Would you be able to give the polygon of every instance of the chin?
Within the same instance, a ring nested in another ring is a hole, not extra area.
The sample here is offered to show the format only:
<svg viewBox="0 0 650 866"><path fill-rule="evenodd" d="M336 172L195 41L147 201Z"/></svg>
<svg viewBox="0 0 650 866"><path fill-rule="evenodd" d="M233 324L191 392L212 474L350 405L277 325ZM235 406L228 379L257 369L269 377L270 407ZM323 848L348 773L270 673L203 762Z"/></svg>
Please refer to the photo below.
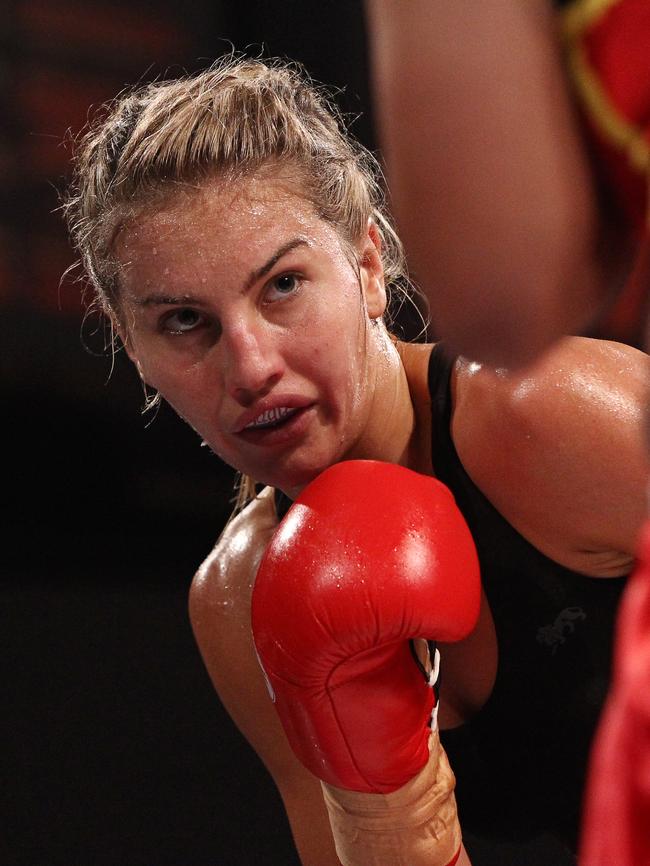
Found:
<svg viewBox="0 0 650 866"><path fill-rule="evenodd" d="M308 467L297 467L279 472L267 481L264 482L280 490L292 499L295 499L304 488L326 469L336 461L332 460L315 466L313 464Z"/></svg>
<svg viewBox="0 0 650 866"><path fill-rule="evenodd" d="M345 459L345 454L338 453L338 449L327 447L309 449L309 453L300 452L300 450L280 456L274 461L252 461L244 466L245 461L240 460L237 464L233 463L241 473L250 477L257 483L277 488L293 499L311 482L330 466Z"/></svg>

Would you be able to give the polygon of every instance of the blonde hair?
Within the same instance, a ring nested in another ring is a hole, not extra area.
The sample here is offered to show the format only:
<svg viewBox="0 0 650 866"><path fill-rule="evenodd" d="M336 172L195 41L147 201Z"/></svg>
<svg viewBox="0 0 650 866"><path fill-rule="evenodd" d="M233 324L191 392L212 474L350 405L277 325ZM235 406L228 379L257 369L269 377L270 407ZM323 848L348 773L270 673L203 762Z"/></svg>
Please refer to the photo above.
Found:
<svg viewBox="0 0 650 866"><path fill-rule="evenodd" d="M403 301L410 291L402 247L387 213L378 163L371 153L348 134L341 116L326 92L315 85L297 65L278 60L262 61L231 56L221 59L202 73L174 80L150 83L122 94L98 112L76 147L72 180L63 203L64 215L87 280L100 307L111 318L119 314L118 269L111 247L118 227L144 209L173 195L179 183L195 184L213 175L241 176L275 163L297 168L304 193L320 217L335 226L344 240L351 243L364 235L370 218L380 231L386 286L395 301ZM250 497L253 487L249 480L240 485L239 507Z"/></svg>

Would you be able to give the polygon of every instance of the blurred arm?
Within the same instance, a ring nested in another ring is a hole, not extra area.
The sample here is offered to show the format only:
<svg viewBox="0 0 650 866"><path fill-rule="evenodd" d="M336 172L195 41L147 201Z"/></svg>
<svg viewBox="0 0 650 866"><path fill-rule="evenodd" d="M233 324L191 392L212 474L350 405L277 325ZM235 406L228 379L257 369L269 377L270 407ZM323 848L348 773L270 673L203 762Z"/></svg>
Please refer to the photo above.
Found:
<svg viewBox="0 0 650 866"><path fill-rule="evenodd" d="M478 4L469 0L407 0L366 0L377 112L393 205L416 281L430 299L434 333L471 358L508 365L527 363L561 334L581 331L595 313L603 288L597 256L599 222L590 169L567 93L554 15L547 0L491 0Z"/></svg>

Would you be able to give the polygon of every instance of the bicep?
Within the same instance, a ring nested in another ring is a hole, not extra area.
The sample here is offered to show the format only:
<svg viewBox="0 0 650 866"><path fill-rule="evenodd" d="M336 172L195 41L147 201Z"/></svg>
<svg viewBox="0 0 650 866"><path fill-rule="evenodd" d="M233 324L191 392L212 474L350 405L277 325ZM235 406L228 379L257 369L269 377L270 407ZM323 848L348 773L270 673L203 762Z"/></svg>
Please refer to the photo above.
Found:
<svg viewBox="0 0 650 866"><path fill-rule="evenodd" d="M567 501L566 514L575 517L576 537L596 552L610 551L630 568L647 508L647 488L650 472L646 432L646 419L650 380L647 356L632 348L602 341L575 341L576 361L566 386L568 392L558 405L554 425L551 408L551 423L545 422L541 428L548 448L566 443L566 454L560 457L563 472L554 483L561 485L564 474L568 495L575 491L577 499Z"/></svg>

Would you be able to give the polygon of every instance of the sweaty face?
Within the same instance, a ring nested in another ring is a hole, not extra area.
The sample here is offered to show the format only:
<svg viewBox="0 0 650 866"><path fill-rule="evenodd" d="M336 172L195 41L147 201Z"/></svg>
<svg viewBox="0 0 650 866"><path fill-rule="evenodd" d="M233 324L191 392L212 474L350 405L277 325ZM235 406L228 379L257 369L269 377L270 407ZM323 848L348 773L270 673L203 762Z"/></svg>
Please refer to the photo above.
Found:
<svg viewBox="0 0 650 866"><path fill-rule="evenodd" d="M198 189L180 191L164 208L143 215L122 230L114 245L120 265L120 326L130 357L136 362L145 381L157 390L225 462L256 479L294 493L330 464L346 456L361 455L371 413L373 381L370 320L383 314L385 302L380 260L371 233L356 246L357 267L335 229L316 215L312 205L282 178L251 178L235 181L209 181Z"/></svg>

